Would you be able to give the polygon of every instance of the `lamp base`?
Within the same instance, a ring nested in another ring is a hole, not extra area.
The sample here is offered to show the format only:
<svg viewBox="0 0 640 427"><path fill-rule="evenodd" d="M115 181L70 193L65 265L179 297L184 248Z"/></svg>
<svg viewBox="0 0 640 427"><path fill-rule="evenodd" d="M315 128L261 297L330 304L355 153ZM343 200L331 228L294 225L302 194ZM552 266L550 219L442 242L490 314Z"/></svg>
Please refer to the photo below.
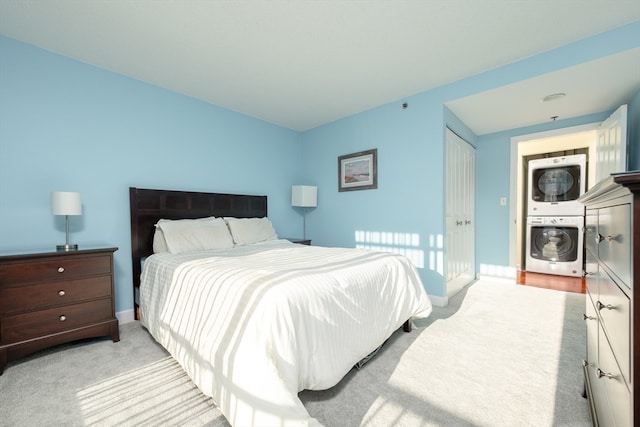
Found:
<svg viewBox="0 0 640 427"><path fill-rule="evenodd" d="M74 251L78 249L78 245L76 244L66 244L62 245L57 245L56 248L57 251Z"/></svg>

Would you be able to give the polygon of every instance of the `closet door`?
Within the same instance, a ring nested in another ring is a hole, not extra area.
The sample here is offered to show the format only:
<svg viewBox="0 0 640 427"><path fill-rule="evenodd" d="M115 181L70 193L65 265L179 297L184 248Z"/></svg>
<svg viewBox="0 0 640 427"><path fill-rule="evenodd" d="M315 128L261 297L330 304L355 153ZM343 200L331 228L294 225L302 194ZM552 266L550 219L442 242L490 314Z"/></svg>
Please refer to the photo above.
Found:
<svg viewBox="0 0 640 427"><path fill-rule="evenodd" d="M627 155L626 151L627 141L627 105L622 105L608 118L599 126L596 149L596 183L607 177L612 173L627 171Z"/></svg>
<svg viewBox="0 0 640 427"><path fill-rule="evenodd" d="M446 128L446 175L445 190L446 203L445 256L447 297L451 297L461 290L475 278L475 219L474 215L475 171L475 149L469 144L453 132Z"/></svg>

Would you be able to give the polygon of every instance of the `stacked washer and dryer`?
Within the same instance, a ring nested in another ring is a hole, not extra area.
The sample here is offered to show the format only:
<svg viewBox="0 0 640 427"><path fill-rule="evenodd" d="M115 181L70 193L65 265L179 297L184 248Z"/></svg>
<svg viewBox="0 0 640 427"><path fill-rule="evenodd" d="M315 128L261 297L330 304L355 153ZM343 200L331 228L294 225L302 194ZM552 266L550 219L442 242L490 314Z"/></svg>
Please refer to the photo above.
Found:
<svg viewBox="0 0 640 427"><path fill-rule="evenodd" d="M575 155L529 160L526 243L527 244L525 271L559 275L581 277L583 273L584 206L576 200L585 192L586 182L586 154Z"/></svg>

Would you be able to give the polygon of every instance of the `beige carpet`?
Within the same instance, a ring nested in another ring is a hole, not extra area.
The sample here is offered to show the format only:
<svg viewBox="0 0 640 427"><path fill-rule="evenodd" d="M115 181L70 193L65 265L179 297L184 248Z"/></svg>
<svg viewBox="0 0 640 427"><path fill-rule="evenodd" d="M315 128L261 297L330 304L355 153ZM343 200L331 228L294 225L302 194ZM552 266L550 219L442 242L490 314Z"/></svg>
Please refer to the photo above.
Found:
<svg viewBox="0 0 640 427"><path fill-rule="evenodd" d="M512 284L483 280L471 286L453 299L448 308L436 308L432 316L412 333L396 332L377 355L359 371L353 370L336 386L326 391L304 391L300 397L311 414L329 427L374 426L386 427L401 426L590 426L587 402L582 397L582 361L585 347L583 320L584 295L517 286ZM155 343L138 323L121 325L121 342L115 344L102 339L61 346L9 364L0 380L0 425L17 426L229 426L212 401L201 394L174 361Z"/></svg>

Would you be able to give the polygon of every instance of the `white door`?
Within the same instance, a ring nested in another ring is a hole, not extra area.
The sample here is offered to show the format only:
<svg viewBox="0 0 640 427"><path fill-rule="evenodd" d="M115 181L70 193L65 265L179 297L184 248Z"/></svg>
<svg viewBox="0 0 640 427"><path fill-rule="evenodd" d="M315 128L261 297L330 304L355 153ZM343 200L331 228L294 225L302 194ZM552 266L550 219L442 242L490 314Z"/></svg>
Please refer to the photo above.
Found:
<svg viewBox="0 0 640 427"><path fill-rule="evenodd" d="M446 291L447 297L453 296L474 280L475 272L475 219L474 215L475 169L475 149L469 144L453 132L446 128L446 178L445 187L446 209L445 249L446 269Z"/></svg>
<svg viewBox="0 0 640 427"><path fill-rule="evenodd" d="M626 151L627 139L627 105L622 105L607 119L602 123L598 129L598 134L596 146L596 164L595 168L596 176L596 183L607 177L612 173L626 171L627 167Z"/></svg>

